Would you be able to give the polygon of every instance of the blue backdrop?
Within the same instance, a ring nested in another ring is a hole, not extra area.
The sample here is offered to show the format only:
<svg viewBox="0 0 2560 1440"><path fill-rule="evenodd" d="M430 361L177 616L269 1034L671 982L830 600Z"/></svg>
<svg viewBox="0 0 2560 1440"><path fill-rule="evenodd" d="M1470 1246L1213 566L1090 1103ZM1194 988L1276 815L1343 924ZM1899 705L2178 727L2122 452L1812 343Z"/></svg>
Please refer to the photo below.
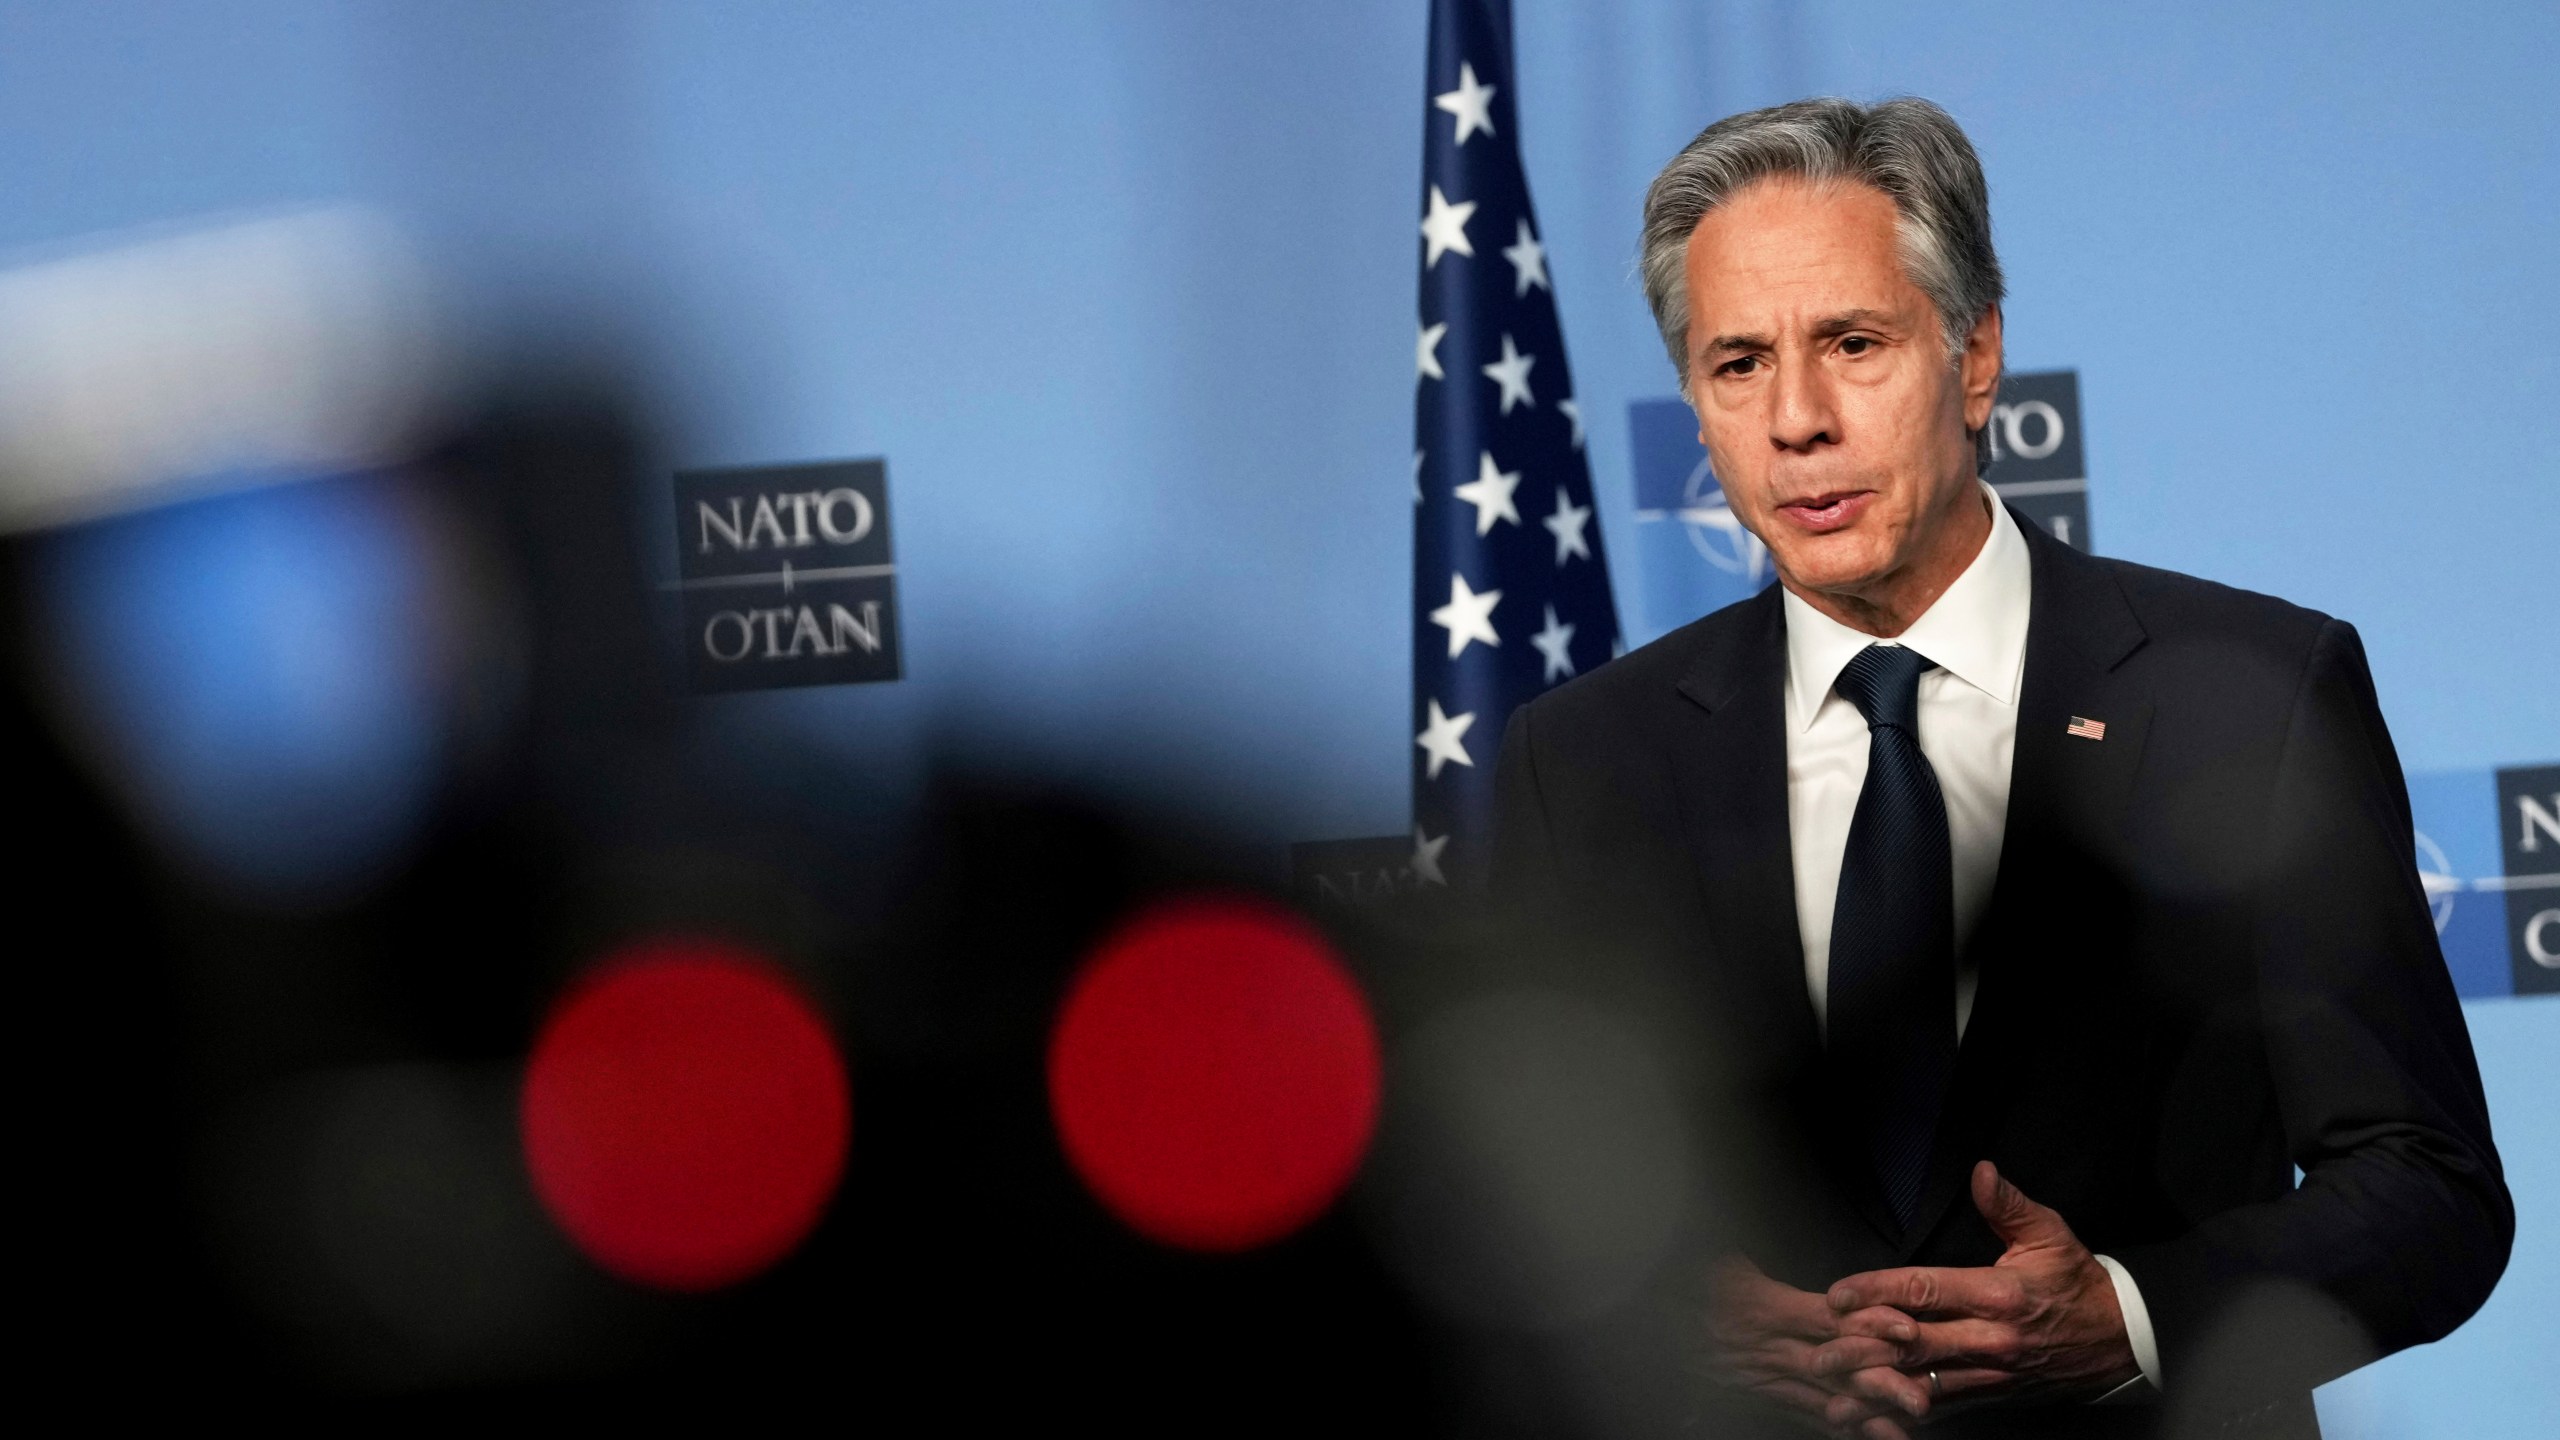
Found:
<svg viewBox="0 0 2560 1440"><path fill-rule="evenodd" d="M1009 742L1104 759L1129 783L1223 794L1260 807L1278 839L1401 832L1407 803L1413 249L1424 22L1421 6L487 3L7 4L0 17L0 251L139 225L320 199L380 204L422 238L466 317L597 339L657 384L672 421L665 468L885 454L897 502L908 682L733 698L701 707L704 739L750 759L777 742L900 786L938 727L1042 722ZM1625 407L1669 382L1629 270L1640 191L1655 167L1708 118L1811 91L1926 94L1951 108L1982 147L2008 273L2011 364L2079 370L2101 549L2283 595L2356 622L2409 768L2459 773L2560 757L2551 579L2560 500L2553 333L2560 311L2560 128L2545 72L2560 39L2553 7L1861 5L1519 0L1519 116L1580 394L1609 549L1634 553ZM2335 1433L2476 1435L2560 1428L2560 1399L2526 1295L2560 1288L2560 1010L2542 999L2470 1006L2524 1215L2515 1265L2492 1308L2453 1341L2358 1375L2323 1396Z"/></svg>

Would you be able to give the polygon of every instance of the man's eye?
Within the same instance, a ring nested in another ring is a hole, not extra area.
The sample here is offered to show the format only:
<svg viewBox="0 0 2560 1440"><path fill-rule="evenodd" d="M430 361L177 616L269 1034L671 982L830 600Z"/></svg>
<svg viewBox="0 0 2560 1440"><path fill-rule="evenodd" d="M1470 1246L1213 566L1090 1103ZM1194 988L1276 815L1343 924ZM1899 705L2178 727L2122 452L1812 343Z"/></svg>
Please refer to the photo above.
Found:
<svg viewBox="0 0 2560 1440"><path fill-rule="evenodd" d="M1842 353L1851 356L1863 355L1873 348L1874 343L1870 337L1852 335L1844 338L1840 346Z"/></svg>
<svg viewBox="0 0 2560 1440"><path fill-rule="evenodd" d="M1754 372L1760 363L1757 356L1743 356L1728 361L1717 367L1716 373L1738 377L1746 376Z"/></svg>

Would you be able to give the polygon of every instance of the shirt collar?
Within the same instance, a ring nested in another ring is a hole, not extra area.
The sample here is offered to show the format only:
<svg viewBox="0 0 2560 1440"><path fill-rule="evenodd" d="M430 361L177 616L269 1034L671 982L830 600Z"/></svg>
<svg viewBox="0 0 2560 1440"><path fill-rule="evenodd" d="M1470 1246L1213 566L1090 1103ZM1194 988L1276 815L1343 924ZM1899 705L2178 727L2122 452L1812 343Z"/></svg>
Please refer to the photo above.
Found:
<svg viewBox="0 0 2560 1440"><path fill-rule="evenodd" d="M2023 671L2032 589L2031 559L2013 518L1987 483L1980 486L1993 518L1990 532L1980 551L1952 585L1901 635L1890 641L1915 648L1965 683L2005 706L2015 706ZM1799 733L1808 728L1847 662L1877 639L1828 617L1791 592L1785 592L1791 725Z"/></svg>

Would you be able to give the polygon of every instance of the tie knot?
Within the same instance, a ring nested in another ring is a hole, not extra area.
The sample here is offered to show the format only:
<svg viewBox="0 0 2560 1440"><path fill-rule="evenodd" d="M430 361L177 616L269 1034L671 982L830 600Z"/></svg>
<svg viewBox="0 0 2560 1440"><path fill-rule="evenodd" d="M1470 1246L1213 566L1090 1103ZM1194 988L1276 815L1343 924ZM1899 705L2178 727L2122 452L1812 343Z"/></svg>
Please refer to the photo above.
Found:
<svg viewBox="0 0 2560 1440"><path fill-rule="evenodd" d="M1870 645L1851 659L1835 680L1834 690L1857 709L1871 727L1897 725L1917 740L1917 686L1921 675L1937 666L1929 658L1905 646Z"/></svg>

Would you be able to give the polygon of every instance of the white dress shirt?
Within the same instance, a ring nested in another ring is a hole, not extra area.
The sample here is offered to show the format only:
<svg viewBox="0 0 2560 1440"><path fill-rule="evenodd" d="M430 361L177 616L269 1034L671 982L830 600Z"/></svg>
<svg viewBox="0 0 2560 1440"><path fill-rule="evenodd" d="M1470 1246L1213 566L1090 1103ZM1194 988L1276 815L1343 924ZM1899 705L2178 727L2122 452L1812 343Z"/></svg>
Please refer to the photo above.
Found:
<svg viewBox="0 0 2560 1440"><path fill-rule="evenodd" d="M1919 746L1934 771L1945 802L1951 843L1953 906L1956 944L1955 1017L1959 1041L1967 1027L1980 975L1962 957L1987 905L2002 852L2032 595L2031 560L2015 521L1986 484L1981 491L1993 514L1988 540L1957 580L1896 639L1880 640L1829 618L1790 591L1784 594L1788 665L1785 702L1789 823L1797 911L1808 990L1818 1022L1826 1023L1831 932L1846 844L1869 759L1869 728L1857 709L1834 691L1835 680L1850 659L1872 644L1908 645L1938 665L1918 680ZM2110 1257L2098 1256L2112 1280L2143 1379L2156 1388L2160 1378L2156 1341L2141 1296L2129 1273Z"/></svg>

